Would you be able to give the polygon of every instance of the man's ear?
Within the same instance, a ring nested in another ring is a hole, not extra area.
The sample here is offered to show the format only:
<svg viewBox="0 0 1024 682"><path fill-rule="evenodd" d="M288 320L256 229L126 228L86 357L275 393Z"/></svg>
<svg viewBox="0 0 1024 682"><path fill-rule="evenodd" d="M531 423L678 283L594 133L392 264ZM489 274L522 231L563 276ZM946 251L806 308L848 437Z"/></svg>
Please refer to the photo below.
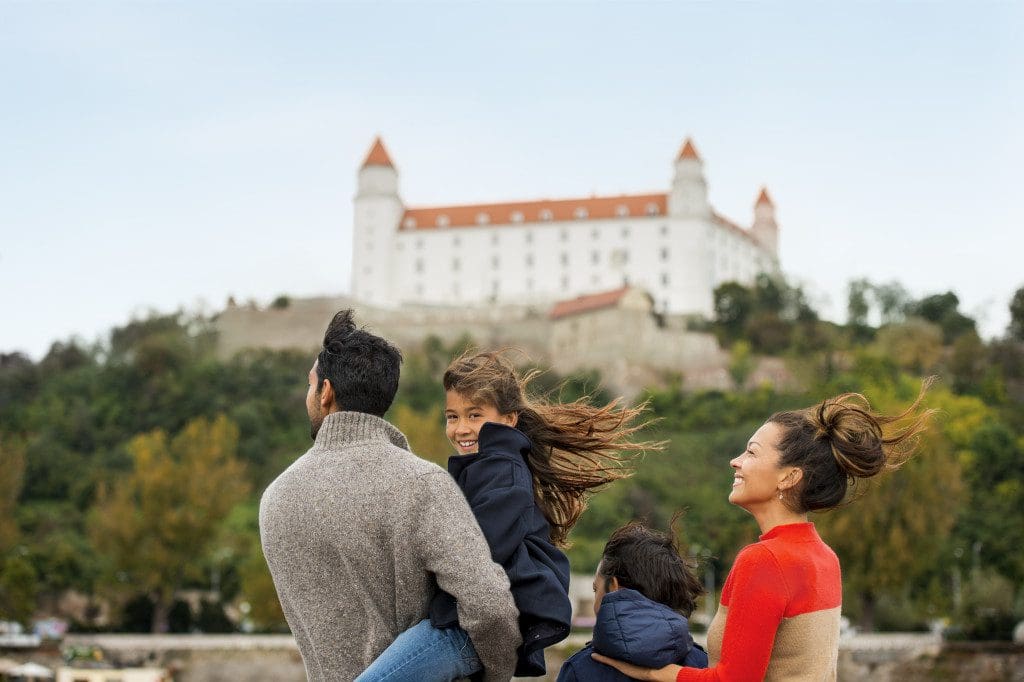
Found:
<svg viewBox="0 0 1024 682"><path fill-rule="evenodd" d="M331 384L330 380L325 378L322 383L321 389L319 395L320 404L322 411L326 413L335 409L335 393Z"/></svg>

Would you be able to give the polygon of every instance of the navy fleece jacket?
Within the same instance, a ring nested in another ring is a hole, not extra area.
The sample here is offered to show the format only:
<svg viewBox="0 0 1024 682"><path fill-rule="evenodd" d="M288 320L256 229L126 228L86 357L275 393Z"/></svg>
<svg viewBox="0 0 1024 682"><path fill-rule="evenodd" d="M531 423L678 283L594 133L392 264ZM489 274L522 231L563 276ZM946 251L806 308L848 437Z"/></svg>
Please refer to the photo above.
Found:
<svg viewBox="0 0 1024 682"><path fill-rule="evenodd" d="M619 589L604 596L599 608L592 642L568 659L560 670L557 682L627 682L629 678L611 667L593 660L590 655L595 651L606 656L648 668L660 668L671 663L698 668L707 668L708 657L705 651L694 643L689 632L687 619L663 604L651 600L633 589Z"/></svg>
<svg viewBox="0 0 1024 682"><path fill-rule="evenodd" d="M478 437L478 453L451 457L447 468L465 495L490 547L493 560L504 568L508 575L512 594L520 614L519 621L523 642L518 652L516 676L538 676L546 673L542 649L565 638L570 633L571 605L568 598L569 564L567 556L550 542L550 525L535 502L531 472L526 463L526 458L531 449L531 441L516 428L489 422L481 427ZM458 624L455 600L446 593L438 592L428 610L434 627L450 627Z"/></svg>

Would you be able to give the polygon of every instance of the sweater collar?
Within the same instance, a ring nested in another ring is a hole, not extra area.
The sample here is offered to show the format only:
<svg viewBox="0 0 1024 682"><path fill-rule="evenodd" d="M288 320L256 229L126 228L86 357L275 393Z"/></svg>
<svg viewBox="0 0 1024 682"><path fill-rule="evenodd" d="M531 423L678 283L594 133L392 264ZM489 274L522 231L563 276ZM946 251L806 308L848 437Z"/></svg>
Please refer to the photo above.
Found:
<svg viewBox="0 0 1024 682"><path fill-rule="evenodd" d="M315 439L314 446L329 450L337 450L357 441L376 440L388 441L393 445L406 450L410 449L406 437L394 426L382 418L366 413L350 411L339 411L326 416Z"/></svg>
<svg viewBox="0 0 1024 682"><path fill-rule="evenodd" d="M758 538L762 541L775 538L783 538L792 541L808 541L821 540L812 522L805 522L803 523L784 524L775 527Z"/></svg>

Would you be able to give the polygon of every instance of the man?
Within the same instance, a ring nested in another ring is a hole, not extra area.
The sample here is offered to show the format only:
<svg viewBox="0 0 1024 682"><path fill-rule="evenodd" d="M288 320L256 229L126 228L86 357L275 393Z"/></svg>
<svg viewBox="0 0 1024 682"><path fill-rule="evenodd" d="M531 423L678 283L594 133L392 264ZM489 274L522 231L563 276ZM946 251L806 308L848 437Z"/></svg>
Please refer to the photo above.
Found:
<svg viewBox="0 0 1024 682"><path fill-rule="evenodd" d="M298 643L309 681L354 680L399 634L426 618L428 604L438 587L456 597L460 626L468 633L484 668L484 680L505 682L511 677L520 640L516 611L505 572L491 560L489 548L459 488L445 470L410 453L404 435L381 417L392 403L398 384L401 353L389 342L354 326L351 309L337 313L325 333L322 349L310 371L306 403L314 446L280 475L266 490L260 504L261 543L287 620Z"/></svg>

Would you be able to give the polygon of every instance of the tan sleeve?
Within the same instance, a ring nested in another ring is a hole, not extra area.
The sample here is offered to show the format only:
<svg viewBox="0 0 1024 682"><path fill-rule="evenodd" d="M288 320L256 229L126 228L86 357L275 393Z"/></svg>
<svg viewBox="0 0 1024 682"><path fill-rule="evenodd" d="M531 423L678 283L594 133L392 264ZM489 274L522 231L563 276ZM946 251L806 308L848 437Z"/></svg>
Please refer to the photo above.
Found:
<svg viewBox="0 0 1024 682"><path fill-rule="evenodd" d="M423 475L412 510L417 517L413 519L411 541L423 559L427 570L433 573L440 588L456 598L460 625L468 634L483 665L486 682L508 682L515 670L516 652L521 640L518 624L518 612L513 601L506 572L491 559L491 552L462 492L447 472Z"/></svg>

